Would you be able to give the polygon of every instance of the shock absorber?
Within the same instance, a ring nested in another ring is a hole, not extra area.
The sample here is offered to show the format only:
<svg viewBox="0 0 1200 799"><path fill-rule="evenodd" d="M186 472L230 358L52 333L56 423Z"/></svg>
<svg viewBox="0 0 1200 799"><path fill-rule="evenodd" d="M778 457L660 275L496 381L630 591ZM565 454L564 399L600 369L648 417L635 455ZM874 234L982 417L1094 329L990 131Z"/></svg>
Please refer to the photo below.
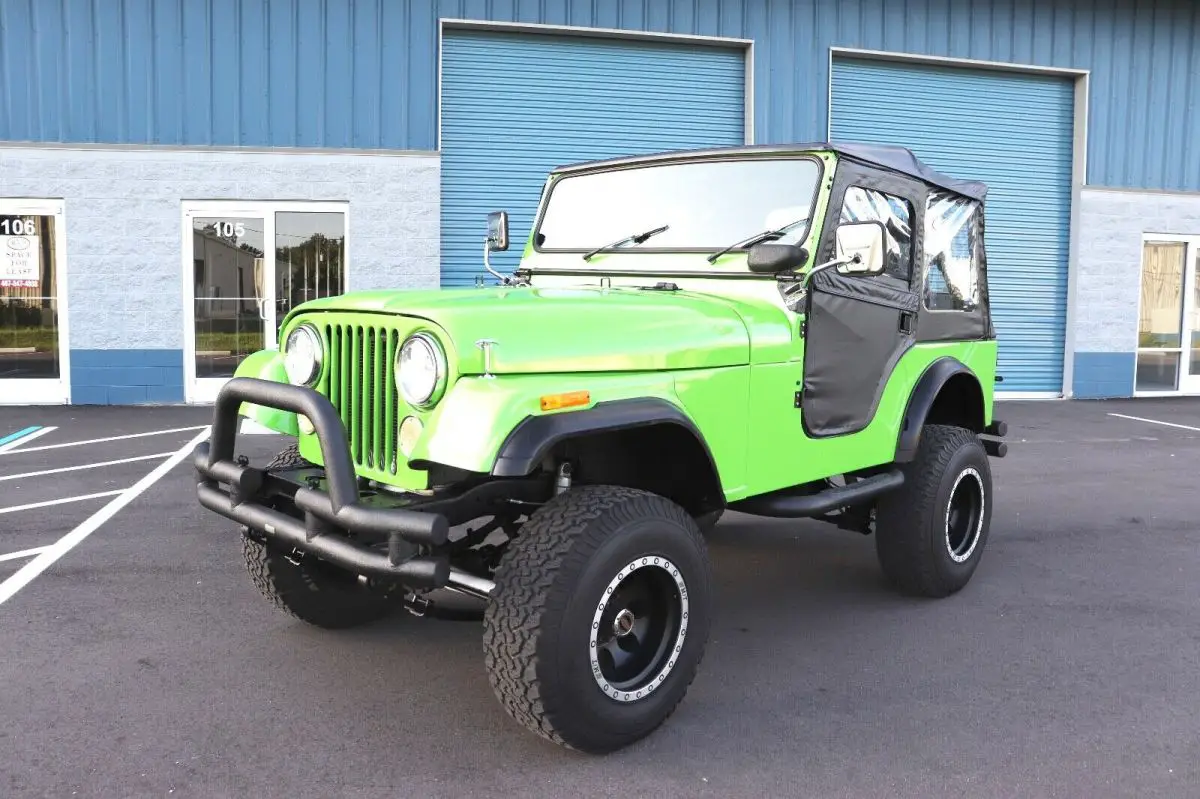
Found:
<svg viewBox="0 0 1200 799"><path fill-rule="evenodd" d="M559 464L557 472L555 487L555 496L559 495L570 489L572 482L572 475L573 469L570 461L564 461Z"/></svg>

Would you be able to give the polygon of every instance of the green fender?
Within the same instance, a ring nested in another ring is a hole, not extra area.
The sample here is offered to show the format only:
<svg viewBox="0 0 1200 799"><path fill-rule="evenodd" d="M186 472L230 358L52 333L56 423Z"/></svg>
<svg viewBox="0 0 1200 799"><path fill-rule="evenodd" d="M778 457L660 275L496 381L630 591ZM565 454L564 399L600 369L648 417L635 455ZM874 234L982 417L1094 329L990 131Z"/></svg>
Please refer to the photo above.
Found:
<svg viewBox="0 0 1200 799"><path fill-rule="evenodd" d="M235 371L235 377L251 377L283 383L288 383L282 354L273 350L263 350L251 354L242 361ZM266 407L244 402L239 409L239 414L273 431L296 437L299 433L296 413Z"/></svg>
<svg viewBox="0 0 1200 799"><path fill-rule="evenodd" d="M669 372L520 375L497 377L462 377L453 384L437 407L423 421L423 430L409 456L411 466L420 470L436 463L477 473L493 473L499 454L510 434L529 418L558 414L574 414L629 400L659 401L664 408L675 409L671 417L661 421L684 422L698 437L709 453L727 495L737 495L743 479L744 424L734 410L745 397L748 373L745 368L699 369L684 376ZM544 412L540 406L541 396L578 391L590 392L585 405Z"/></svg>

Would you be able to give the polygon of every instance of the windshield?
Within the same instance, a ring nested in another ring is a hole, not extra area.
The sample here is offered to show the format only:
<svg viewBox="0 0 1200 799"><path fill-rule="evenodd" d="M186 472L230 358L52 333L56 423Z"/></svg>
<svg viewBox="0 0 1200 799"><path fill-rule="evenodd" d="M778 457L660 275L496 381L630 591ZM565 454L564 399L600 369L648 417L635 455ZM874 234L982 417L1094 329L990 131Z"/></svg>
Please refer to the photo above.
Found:
<svg viewBox="0 0 1200 799"><path fill-rule="evenodd" d="M667 229L647 241L622 248L621 252L717 250L763 231L788 227L780 242L797 243L805 237L822 167L814 158L791 157L658 164L564 177L553 185L534 241L537 249L545 251L587 251L666 224Z"/></svg>

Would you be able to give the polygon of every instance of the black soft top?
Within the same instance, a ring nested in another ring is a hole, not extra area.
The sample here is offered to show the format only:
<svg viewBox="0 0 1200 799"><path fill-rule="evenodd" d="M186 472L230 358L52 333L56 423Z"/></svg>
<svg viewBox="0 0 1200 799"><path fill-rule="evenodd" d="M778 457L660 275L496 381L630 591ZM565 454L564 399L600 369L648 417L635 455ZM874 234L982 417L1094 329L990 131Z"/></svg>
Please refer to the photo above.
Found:
<svg viewBox="0 0 1200 799"><path fill-rule="evenodd" d="M987 186L983 182L957 179L936 171L923 162L908 148L889 145L820 142L777 145L758 145L673 151L641 156L631 156L585 162L561 166L552 171L556 174L570 174L617 167L678 160L749 155L784 154L824 150L869 166L889 170L903 174L981 202L986 198Z"/></svg>

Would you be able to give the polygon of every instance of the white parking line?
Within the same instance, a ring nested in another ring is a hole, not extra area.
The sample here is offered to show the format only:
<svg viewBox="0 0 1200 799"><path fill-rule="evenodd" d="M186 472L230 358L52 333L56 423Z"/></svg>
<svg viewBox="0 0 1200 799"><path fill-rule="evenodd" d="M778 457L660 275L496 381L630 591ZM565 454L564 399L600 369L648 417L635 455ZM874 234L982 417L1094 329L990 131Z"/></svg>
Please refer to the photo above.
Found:
<svg viewBox="0 0 1200 799"><path fill-rule="evenodd" d="M25 558L32 557L41 553L50 547L47 546L23 550L4 554L0 554L0 562Z"/></svg>
<svg viewBox="0 0 1200 799"><path fill-rule="evenodd" d="M55 468L13 475L0 476L0 481L12 480L73 471L110 466L141 461L166 458L174 453L166 452L151 455L147 455L74 466Z"/></svg>
<svg viewBox="0 0 1200 799"><path fill-rule="evenodd" d="M51 426L41 428L27 435L9 442L0 446L0 454L16 451L18 451L20 447L28 442L54 431L59 428Z"/></svg>
<svg viewBox="0 0 1200 799"><path fill-rule="evenodd" d="M1193 431L1200 432L1200 427L1196 427L1163 421L1115 413L1108 413L1109 416L1165 426Z"/></svg>
<svg viewBox="0 0 1200 799"><path fill-rule="evenodd" d="M30 582L145 491L191 454L195 446L209 436L209 429L206 425L201 432L131 487L123 491L115 498L0 584L0 604L4 603Z"/></svg>
<svg viewBox="0 0 1200 799"><path fill-rule="evenodd" d="M207 429L206 425L201 425L130 434L72 442L61 443L18 449L8 454L22 454L28 452L42 451L59 448L130 439L175 433ZM32 435L22 440L28 440Z"/></svg>
<svg viewBox="0 0 1200 799"><path fill-rule="evenodd" d="M123 490L109 491L52 500L32 503L4 508L0 508L0 514L4 514L43 507L47 507L62 504L112 496L122 493Z"/></svg>

